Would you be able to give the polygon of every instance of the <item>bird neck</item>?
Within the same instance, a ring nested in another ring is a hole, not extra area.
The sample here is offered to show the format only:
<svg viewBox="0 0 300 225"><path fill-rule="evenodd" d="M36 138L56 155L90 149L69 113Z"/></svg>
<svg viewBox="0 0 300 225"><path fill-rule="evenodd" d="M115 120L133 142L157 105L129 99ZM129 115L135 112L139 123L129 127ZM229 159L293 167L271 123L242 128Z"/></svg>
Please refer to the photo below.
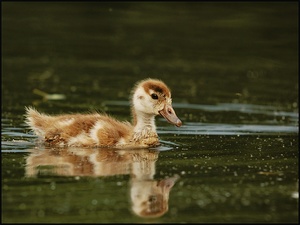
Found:
<svg viewBox="0 0 300 225"><path fill-rule="evenodd" d="M156 133L155 117L154 115L145 113L140 111L135 111L133 108L132 112L133 116L133 120L134 132L138 133L141 132L146 129L154 133Z"/></svg>

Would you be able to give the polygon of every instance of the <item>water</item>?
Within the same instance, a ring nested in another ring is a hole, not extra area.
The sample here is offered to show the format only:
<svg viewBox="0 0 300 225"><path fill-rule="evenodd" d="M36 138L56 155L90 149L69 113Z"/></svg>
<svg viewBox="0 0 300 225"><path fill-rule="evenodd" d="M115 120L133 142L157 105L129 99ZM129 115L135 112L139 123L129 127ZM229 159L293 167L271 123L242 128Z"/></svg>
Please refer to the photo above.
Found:
<svg viewBox="0 0 300 225"><path fill-rule="evenodd" d="M157 223L262 222L298 222L298 127L298 8L296 3L172 3L38 3L4 2L2 6L2 124L1 128L2 178L2 222L49 223L53 222L80 223ZM39 110L50 114L94 111L105 112L121 120L130 120L129 99L130 91L135 82L146 77L160 78L172 89L173 105L176 113L183 122L183 126L178 128L169 124L161 117L156 118L157 129L162 145L154 149L126 150L72 148L60 149L46 147L36 142L36 137L24 123L25 106L34 106ZM163 213L154 218L147 218L136 212L143 198L150 200Z"/></svg>

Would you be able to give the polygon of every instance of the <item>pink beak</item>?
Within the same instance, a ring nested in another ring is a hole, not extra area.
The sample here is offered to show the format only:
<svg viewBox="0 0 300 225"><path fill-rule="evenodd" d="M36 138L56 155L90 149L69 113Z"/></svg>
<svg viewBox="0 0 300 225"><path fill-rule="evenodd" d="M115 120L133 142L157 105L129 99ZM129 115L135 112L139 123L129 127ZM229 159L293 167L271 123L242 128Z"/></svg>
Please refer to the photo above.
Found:
<svg viewBox="0 0 300 225"><path fill-rule="evenodd" d="M180 127L182 124L181 120L178 118L174 110L171 105L166 104L164 108L160 111L159 110L160 115L164 117L168 122L177 126L178 127Z"/></svg>

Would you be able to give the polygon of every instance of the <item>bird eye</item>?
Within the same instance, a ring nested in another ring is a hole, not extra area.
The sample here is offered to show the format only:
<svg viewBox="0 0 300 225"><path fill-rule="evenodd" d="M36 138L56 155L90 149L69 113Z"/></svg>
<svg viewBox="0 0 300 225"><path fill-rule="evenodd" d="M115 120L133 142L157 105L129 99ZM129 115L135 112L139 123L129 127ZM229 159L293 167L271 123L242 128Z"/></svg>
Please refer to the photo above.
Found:
<svg viewBox="0 0 300 225"><path fill-rule="evenodd" d="M152 99L158 99L158 98L157 94L153 93L154 94L151 94Z"/></svg>
<svg viewBox="0 0 300 225"><path fill-rule="evenodd" d="M152 196L149 196L148 200L150 203L155 202L157 201L157 197L154 195L150 195Z"/></svg>

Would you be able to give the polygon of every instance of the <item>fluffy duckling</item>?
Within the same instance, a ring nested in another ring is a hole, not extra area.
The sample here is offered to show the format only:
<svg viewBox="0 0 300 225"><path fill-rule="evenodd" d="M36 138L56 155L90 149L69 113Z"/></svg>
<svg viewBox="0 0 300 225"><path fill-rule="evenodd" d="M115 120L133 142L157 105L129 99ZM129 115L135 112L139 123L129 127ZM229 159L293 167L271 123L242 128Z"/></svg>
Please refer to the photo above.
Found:
<svg viewBox="0 0 300 225"><path fill-rule="evenodd" d="M91 114L68 114L52 116L40 113L31 107L26 108L26 122L36 134L46 143L52 146L101 147L128 148L140 148L151 147L159 145L158 135L156 134L155 115L161 115L169 122L179 127L182 123L176 114L172 106L171 92L163 81L149 78L141 81L136 84L132 91L131 107L132 113L132 125L128 122L121 122L109 116L97 113Z"/></svg>

